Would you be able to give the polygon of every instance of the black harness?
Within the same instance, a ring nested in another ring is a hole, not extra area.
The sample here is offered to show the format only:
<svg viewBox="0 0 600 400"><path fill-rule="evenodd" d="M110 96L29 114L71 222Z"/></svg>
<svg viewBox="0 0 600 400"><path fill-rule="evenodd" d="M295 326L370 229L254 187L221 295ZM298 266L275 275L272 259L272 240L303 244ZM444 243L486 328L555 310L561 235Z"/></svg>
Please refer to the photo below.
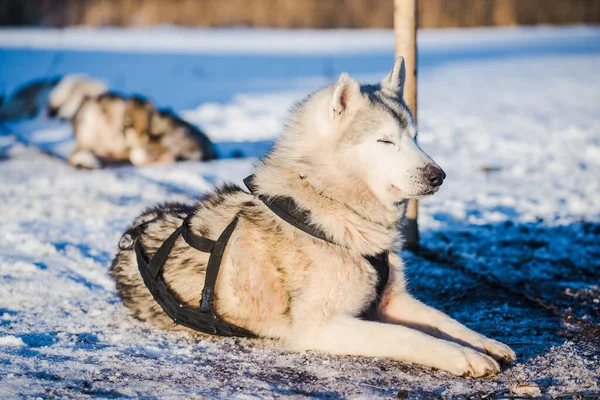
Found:
<svg viewBox="0 0 600 400"><path fill-rule="evenodd" d="M146 257L139 240L135 240L134 246L139 270L145 284L155 300L169 317L176 323L198 331L214 335L224 336L257 337L254 333L226 322L217 316L214 309L214 295L216 281L226 246L236 226L238 219L237 214L216 241L198 236L190 230L190 220L193 214L186 217L181 226L170 235L149 261ZM193 308L181 303L163 280L161 272L175 242L180 235L188 245L201 252L210 253L206 269L206 277L199 308ZM256 193L256 188L252 181L254 176L249 176L244 181L249 190L280 218L300 230L314 237L339 246L324 232L309 225L309 212L299 208L292 198L286 197L272 198ZM389 271L388 252L384 252L374 256L366 256L365 259L370 263L377 273L378 279L376 290L377 295L371 306L372 309L380 301L389 278Z"/></svg>

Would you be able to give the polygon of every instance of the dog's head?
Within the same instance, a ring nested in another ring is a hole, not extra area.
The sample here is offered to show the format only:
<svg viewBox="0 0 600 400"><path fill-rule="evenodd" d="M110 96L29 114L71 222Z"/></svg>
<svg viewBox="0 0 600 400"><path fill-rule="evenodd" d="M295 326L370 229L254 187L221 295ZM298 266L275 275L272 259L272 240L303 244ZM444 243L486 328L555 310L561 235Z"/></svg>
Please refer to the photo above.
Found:
<svg viewBox="0 0 600 400"><path fill-rule="evenodd" d="M402 200L422 197L436 193L446 176L443 170L416 144L416 132L411 112L402 99L406 77L404 58L398 58L389 74L377 85L361 85L347 74L342 74L337 82L329 92L330 98L327 116L321 115L327 122L321 121L321 131L335 138L341 153L345 168L349 168L354 176L359 176L379 201L387 207L393 207Z"/></svg>

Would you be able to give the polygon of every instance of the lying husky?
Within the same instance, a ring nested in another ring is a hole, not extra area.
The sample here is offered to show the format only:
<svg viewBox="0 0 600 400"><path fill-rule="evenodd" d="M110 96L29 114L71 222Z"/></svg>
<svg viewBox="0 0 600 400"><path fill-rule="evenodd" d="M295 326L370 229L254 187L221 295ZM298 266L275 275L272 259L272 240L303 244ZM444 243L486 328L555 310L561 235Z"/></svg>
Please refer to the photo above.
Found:
<svg viewBox="0 0 600 400"><path fill-rule="evenodd" d="M98 168L106 165L130 162L134 165L139 166L185 160L207 160L214 159L216 155L213 145L201 131L169 112L157 111L149 100L134 96L128 98L114 93L107 93L97 97L85 99L82 105L73 118L72 122L75 139L75 148L68 161L74 166L87 169Z"/></svg>
<svg viewBox="0 0 600 400"><path fill-rule="evenodd" d="M190 316L206 310L229 332L281 339L294 350L320 350L333 354L384 357L431 366L459 375L482 376L500 371L497 361L514 361L515 353L507 346L479 334L411 297L407 290L399 250L399 222L404 215L406 200L435 194L446 175L417 145L411 114L402 99L405 76L404 61L400 58L380 85L359 85L353 78L343 73L336 84L317 91L293 110L290 123L272 151L261 162L249 184L252 194L234 186L223 186L192 206L169 203L145 211L122 238L119 251L110 269L119 293L136 318L170 330L193 325L195 320L175 321L167 315L178 315L179 308ZM178 304L171 308L164 300L167 292L173 292ZM216 258L221 267L217 277L212 268Z"/></svg>

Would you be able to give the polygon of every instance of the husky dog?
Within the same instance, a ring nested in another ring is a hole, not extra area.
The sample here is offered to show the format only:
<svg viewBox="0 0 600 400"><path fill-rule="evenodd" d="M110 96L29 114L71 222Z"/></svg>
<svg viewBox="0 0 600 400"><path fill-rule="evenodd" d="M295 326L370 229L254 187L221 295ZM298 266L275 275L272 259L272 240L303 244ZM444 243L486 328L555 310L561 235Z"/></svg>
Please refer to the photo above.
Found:
<svg viewBox="0 0 600 400"><path fill-rule="evenodd" d="M58 83L50 92L47 110L48 116L52 118L71 119L79 109L86 97L95 97L107 92L108 88L106 84L99 80L91 78L85 75L66 75Z"/></svg>
<svg viewBox="0 0 600 400"><path fill-rule="evenodd" d="M215 290L214 305L217 315L226 322L261 336L279 339L295 350L316 350L333 354L383 357L435 367L458 375L483 376L499 371L498 361L512 362L516 355L508 346L477 333L412 297L407 290L399 248L399 222L403 217L407 199L417 199L435 193L445 178L444 172L415 142L416 133L410 112L402 99L405 74L404 60L399 57L390 73L377 85L361 85L347 74L342 74L335 84L315 92L293 110L289 124L273 149L256 168L254 180L255 191L268 198L291 197L310 217L310 223L340 245L329 243L308 234L281 219L259 199L236 186L223 186L191 206L169 203L150 209L139 216L122 240L135 241L150 258L190 213L189 228L193 234L215 240L237 215L238 221L223 255ZM174 323L155 301L139 275L135 251L121 249L114 259L111 270L118 292L135 317L165 329L184 329ZM180 236L175 242L163 268L162 278L182 303L197 308L204 282L208 255L189 247ZM365 257L389 251L390 276L379 301L372 305L376 297L377 273Z"/></svg>
<svg viewBox="0 0 600 400"><path fill-rule="evenodd" d="M84 102L73 118L72 122L76 145L69 161L74 166L82 168L99 168L105 165L129 162L137 166L151 165L157 163L169 163L182 160L207 160L217 158L211 141L201 132L190 124L180 119L170 111L157 111L150 101L137 96L128 98L112 93L107 93L94 98L86 98Z"/></svg>

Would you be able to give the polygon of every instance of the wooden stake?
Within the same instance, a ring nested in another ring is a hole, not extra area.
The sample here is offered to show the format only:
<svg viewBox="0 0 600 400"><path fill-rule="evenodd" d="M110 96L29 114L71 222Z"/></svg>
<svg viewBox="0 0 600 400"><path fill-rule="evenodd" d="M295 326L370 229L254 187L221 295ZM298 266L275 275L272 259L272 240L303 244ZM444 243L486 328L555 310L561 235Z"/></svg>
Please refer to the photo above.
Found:
<svg viewBox="0 0 600 400"><path fill-rule="evenodd" d="M413 114L415 125L417 122L417 58L416 36L418 24L418 0L394 0L394 25L396 48L396 57L403 56L405 60L407 73L404 91L404 100L411 110ZM407 208L405 225L403 228L403 234L405 241L405 247L411 249L419 248L419 234L417 218L418 216L418 202L415 200L409 200Z"/></svg>

